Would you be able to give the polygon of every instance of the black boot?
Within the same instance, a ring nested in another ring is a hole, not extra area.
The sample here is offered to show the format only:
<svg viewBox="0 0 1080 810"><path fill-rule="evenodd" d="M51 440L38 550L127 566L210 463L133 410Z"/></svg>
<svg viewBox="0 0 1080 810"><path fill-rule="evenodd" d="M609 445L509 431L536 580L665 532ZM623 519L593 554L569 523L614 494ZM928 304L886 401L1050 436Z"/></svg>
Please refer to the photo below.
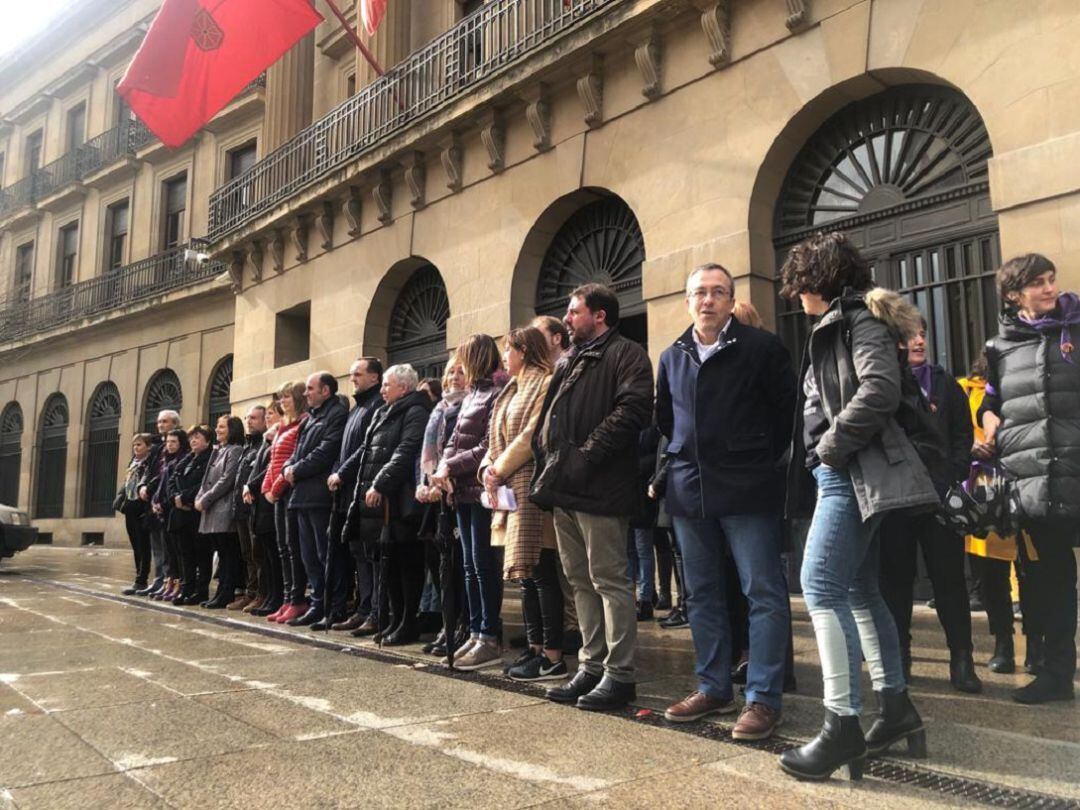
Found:
<svg viewBox="0 0 1080 810"><path fill-rule="evenodd" d="M921 719L906 690L898 692L877 692L880 714L865 737L868 754L872 757L885 753L890 746L902 740L907 740L908 752L911 756L924 759L927 755L925 730Z"/></svg>
<svg viewBox="0 0 1080 810"><path fill-rule="evenodd" d="M1074 689L1072 681L1061 679L1044 672L1036 677L1032 682L1025 686L1012 692L1012 699L1020 704L1035 705L1053 701L1069 701L1074 700Z"/></svg>
<svg viewBox="0 0 1080 810"><path fill-rule="evenodd" d="M994 653L988 664L989 670L995 673L1008 674L1015 672L1015 655L1013 637L1009 634L996 636Z"/></svg>
<svg viewBox="0 0 1080 810"><path fill-rule="evenodd" d="M821 732L805 746L782 753L779 766L787 773L800 779L820 781L827 779L839 768L846 765L852 780L862 779L863 768L868 749L857 716L839 716L827 710Z"/></svg>
<svg viewBox="0 0 1080 810"><path fill-rule="evenodd" d="M976 694L982 692L982 684L975 672L975 667L971 651L957 651L951 653L950 668L950 682L954 689L961 692Z"/></svg>
<svg viewBox="0 0 1080 810"><path fill-rule="evenodd" d="M1026 651L1024 669L1029 674L1038 675L1044 665L1045 657L1043 641L1040 636L1031 635L1026 637Z"/></svg>
<svg viewBox="0 0 1080 810"><path fill-rule="evenodd" d="M545 695L550 700L560 703L575 704L579 698L593 690L601 681L601 676L591 674L584 670L579 670L569 682L562 686L547 689Z"/></svg>

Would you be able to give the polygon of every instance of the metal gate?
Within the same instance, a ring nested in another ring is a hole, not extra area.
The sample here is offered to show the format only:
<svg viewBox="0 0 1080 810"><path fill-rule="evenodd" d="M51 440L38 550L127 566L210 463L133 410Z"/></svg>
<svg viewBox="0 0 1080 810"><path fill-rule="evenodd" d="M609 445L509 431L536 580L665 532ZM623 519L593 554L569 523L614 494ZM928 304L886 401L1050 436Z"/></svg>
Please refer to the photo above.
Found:
<svg viewBox="0 0 1080 810"><path fill-rule="evenodd" d="M144 398L143 417L143 431L153 435L157 434L156 420L159 412L163 410L174 410L180 413L182 406L182 391L178 377L172 370L167 368L156 372L148 384Z"/></svg>
<svg viewBox="0 0 1080 810"><path fill-rule="evenodd" d="M233 355L228 355L219 362L212 373L209 386L208 407L208 424L212 429L220 416L228 416L231 412L231 384L233 376Z"/></svg>
<svg viewBox="0 0 1080 810"><path fill-rule="evenodd" d="M437 269L429 264L418 268L407 281L398 296L391 314L387 357L389 365L408 363L414 367L420 377L441 377L447 360L446 325L450 312L449 303L445 285Z"/></svg>
<svg viewBox="0 0 1080 810"><path fill-rule="evenodd" d="M18 505L21 461L21 444L23 428L23 417L21 408L17 402L11 402L4 409L0 418L0 503L14 507Z"/></svg>
<svg viewBox="0 0 1080 810"><path fill-rule="evenodd" d="M87 446L83 514L87 517L111 516L113 512L112 503L117 489L117 473L119 454L119 429L121 402L118 390L112 382L106 382L99 385L92 398L88 409Z"/></svg>
<svg viewBox="0 0 1080 810"><path fill-rule="evenodd" d="M38 448L38 460L34 514L36 518L58 518L63 516L64 492L66 475L67 433L69 422L69 414L66 398L61 394L57 393L50 396L45 404L40 421Z"/></svg>

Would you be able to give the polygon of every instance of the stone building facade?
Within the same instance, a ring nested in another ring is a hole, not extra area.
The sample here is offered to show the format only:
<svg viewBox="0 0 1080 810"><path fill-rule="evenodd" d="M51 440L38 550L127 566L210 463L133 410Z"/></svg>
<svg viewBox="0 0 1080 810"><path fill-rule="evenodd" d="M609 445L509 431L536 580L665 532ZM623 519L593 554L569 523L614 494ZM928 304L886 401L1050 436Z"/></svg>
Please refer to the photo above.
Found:
<svg viewBox="0 0 1080 810"><path fill-rule="evenodd" d="M84 320L0 342L0 403L17 402L22 413L19 503L34 507L43 447L49 395L63 392L69 408L63 517L40 520L71 537L109 522L84 516L90 406L98 384L113 381L119 396L121 434L141 423L152 375L171 368L183 388L185 422L205 417L214 370L231 354L230 406L238 412L283 382L323 367L343 376L352 358L364 352L437 372L448 349L478 330L498 335L542 312L558 312L570 288L587 279L605 280L620 292L627 332L658 354L687 325L682 290L692 266L711 259L733 270L738 290L797 351L804 321L776 298L774 275L787 247L817 228L844 228L865 248L880 283L906 290L927 314L936 358L957 373L965 370L994 326L998 305L991 276L1002 257L1037 249L1057 262L1066 288L1080 287L1080 62L1074 56L1080 9L1072 0L666 0L400 0L369 45L388 72L378 78L329 21L267 71L265 86L241 97L192 144L174 155L143 145L126 158L113 187L88 177L63 201L38 200L31 213L0 213L0 278L11 291L19 277L18 247L31 233L48 246L35 261L34 294L51 291L65 217L80 207L86 222L82 257L101 254L107 206L123 184L148 203L132 215L130 260L153 255L161 224L159 184L182 164L192 167L190 235L206 236L204 278ZM93 56L146 20L139 3L95 1L113 7L116 26L70 59L27 60L14 84L0 67L0 150L6 148L5 187L24 177L26 138L46 118L47 156L63 154L63 119L84 82L98 87L87 103L101 132L108 121L109 73ZM255 139L255 163L230 160L231 149ZM79 260L79 280L101 276L101 261Z"/></svg>

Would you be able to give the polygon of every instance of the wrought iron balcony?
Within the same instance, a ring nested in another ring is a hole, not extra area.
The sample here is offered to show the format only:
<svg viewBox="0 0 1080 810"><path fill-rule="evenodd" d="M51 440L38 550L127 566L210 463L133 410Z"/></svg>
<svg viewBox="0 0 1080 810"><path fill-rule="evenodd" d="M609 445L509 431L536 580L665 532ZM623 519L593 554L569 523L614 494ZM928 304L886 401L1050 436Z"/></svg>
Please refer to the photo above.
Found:
<svg viewBox="0 0 1080 810"><path fill-rule="evenodd" d="M194 239L189 243L117 269L96 278L74 284L26 301L14 301L0 308L0 343L21 339L80 320L122 308L183 287L209 279L224 272L225 265L212 261L200 262L185 258L187 250L205 252L208 243L202 239Z"/></svg>
<svg viewBox="0 0 1080 810"><path fill-rule="evenodd" d="M602 8L616 5L619 0L490 0L477 11L388 71L383 75L211 195L209 238L215 241L247 223L352 160L360 156L446 102L466 96L493 71L541 47L546 41Z"/></svg>

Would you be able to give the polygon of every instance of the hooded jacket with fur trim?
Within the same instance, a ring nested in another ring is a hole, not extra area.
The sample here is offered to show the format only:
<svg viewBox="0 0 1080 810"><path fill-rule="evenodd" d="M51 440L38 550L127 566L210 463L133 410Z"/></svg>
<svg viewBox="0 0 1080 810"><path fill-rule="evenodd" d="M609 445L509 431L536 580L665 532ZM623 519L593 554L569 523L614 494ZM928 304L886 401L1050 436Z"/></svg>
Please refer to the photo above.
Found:
<svg viewBox="0 0 1080 810"><path fill-rule="evenodd" d="M865 293L847 291L833 302L811 331L803 360L802 375L813 373L828 426L816 448L817 456L828 466L849 471L863 520L886 511L937 506L940 502L929 473L895 416L901 401L901 369L897 347L921 329L921 313L896 292L877 287ZM810 514L813 507L814 484L804 464L803 423L804 393L800 384L788 477L788 515Z"/></svg>

